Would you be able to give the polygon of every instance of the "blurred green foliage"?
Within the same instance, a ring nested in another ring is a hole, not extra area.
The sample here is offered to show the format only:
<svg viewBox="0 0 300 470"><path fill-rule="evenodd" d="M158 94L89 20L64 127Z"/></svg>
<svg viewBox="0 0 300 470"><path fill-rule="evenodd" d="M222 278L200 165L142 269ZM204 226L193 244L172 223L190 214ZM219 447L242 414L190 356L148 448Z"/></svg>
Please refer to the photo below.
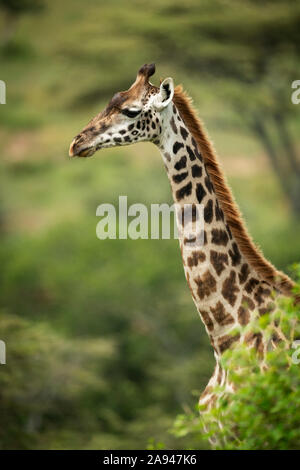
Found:
<svg viewBox="0 0 300 470"><path fill-rule="evenodd" d="M184 436L180 441L167 431L177 413L193 408L212 373L214 361L211 347L194 307L184 277L177 240L97 240L96 235L96 207L103 202L117 204L119 195L128 195L128 204L140 202L145 204L171 202L169 185L159 154L151 143L104 151L89 160L67 160L68 147L74 135L102 108L113 93L130 86L139 67L146 62L157 62L156 84L161 76L174 76L175 81L184 83L212 135L229 179L252 233L273 263L284 269L300 256L299 223L292 216L289 203L270 168L265 152L229 99L232 92L244 99L242 84L229 78L215 80L183 63L185 48L206 58L220 53L223 41L201 37L195 49L193 31L196 24L222 25L219 10L221 2L135 1L126 6L120 1L44 1L38 13L22 12L0 45L1 79L7 83L7 104L0 107L1 158L0 163L0 262L0 307L3 311L0 334L7 346L7 364L0 367L0 410L3 422L0 438L0 448L145 448L148 442L162 442L169 448L193 446L207 447L206 442ZM290 118L291 134L295 140L299 126L299 113L293 112ZM238 25L243 20L235 6L231 22ZM0 14L0 27L6 24L4 14Z"/></svg>
<svg viewBox="0 0 300 470"><path fill-rule="evenodd" d="M226 351L222 358L222 363L228 372L229 380L235 391L231 393L226 392L224 387L215 387L216 401L214 407L200 416L192 413L177 416L172 432L179 437L189 436L194 439L198 436L200 443L203 438L210 439L213 448L225 450L237 449L242 450L294 450L300 448L300 431L299 427L300 415L299 407L300 397L300 330L299 321L300 307L294 305L291 299L282 299L278 309L255 320L245 328L245 332L263 331L265 338L271 340L273 333L272 322L276 322L281 328L288 342L282 343L274 350L270 350L266 355L264 365L266 369L261 368L260 359L253 348L249 349L244 343L231 350ZM300 293L300 284L296 289ZM300 265L298 271L300 276Z"/></svg>

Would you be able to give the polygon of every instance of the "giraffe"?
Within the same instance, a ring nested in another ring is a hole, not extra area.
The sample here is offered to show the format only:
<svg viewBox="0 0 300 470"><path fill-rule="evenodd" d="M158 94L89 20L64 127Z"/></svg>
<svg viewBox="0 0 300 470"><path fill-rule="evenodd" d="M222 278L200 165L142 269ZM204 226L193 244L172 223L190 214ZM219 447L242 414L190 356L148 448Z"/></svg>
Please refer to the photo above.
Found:
<svg viewBox="0 0 300 470"><path fill-rule="evenodd" d="M195 238L180 237L180 245L185 275L196 307L203 322L213 348L216 362L213 374L201 396L199 403L208 409L214 401L213 386L220 385L231 391L226 371L220 365L221 355L229 348L241 342L256 348L262 360L269 345L261 332L231 334L237 326L246 326L253 318L264 314L275 308L277 296L291 296L295 283L266 260L249 235L219 163L215 150L207 135L203 125L193 108L191 100L180 86L175 87L172 78L163 79L158 88L148 80L155 72L155 64L145 64L139 70L135 81L129 89L115 94L105 109L91 120L88 124L72 141L69 152L70 157L91 157L97 150L115 146L129 145L136 142L147 141L154 143L160 150L170 183L174 201L180 213L188 203L192 209L192 220L199 216L197 209L199 204L203 205L204 228L202 246L193 249ZM278 326L274 324L274 333L271 343L274 348L277 342L285 339ZM183 224L183 220L178 216L178 225Z"/></svg>

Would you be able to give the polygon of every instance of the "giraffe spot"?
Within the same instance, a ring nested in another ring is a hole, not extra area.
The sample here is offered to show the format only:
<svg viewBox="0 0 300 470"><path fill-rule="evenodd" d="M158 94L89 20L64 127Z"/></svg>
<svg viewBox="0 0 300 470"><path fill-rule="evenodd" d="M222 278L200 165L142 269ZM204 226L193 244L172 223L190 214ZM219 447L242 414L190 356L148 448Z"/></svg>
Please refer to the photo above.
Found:
<svg viewBox="0 0 300 470"><path fill-rule="evenodd" d="M248 324L250 319L250 314L249 309L252 310L256 307L253 301L249 297L245 296L242 297L241 305L238 310L238 320L240 324L244 326Z"/></svg>
<svg viewBox="0 0 300 470"><path fill-rule="evenodd" d="M245 307L241 306L240 306L238 310L238 320L240 324L244 326L247 325L250 319L250 314L248 310Z"/></svg>
<svg viewBox="0 0 300 470"><path fill-rule="evenodd" d="M224 298L228 301L231 306L234 306L235 303L237 298L237 292L239 292L239 288L236 284L236 273L232 270L230 273L229 277L223 282L222 290L222 294Z"/></svg>
<svg viewBox="0 0 300 470"><path fill-rule="evenodd" d="M202 175L202 169L198 164L197 166L196 164L192 166L192 176L195 177L201 177Z"/></svg>
<svg viewBox="0 0 300 470"><path fill-rule="evenodd" d="M206 223L211 223L211 222L213 218L213 201L210 199L206 205L204 209L204 219Z"/></svg>
<svg viewBox="0 0 300 470"><path fill-rule="evenodd" d="M277 332L274 332L272 335L272 343L273 341L274 345L278 345L281 341L282 343L283 338L280 337Z"/></svg>
<svg viewBox="0 0 300 470"><path fill-rule="evenodd" d="M190 268L195 267L198 265L198 262L204 262L206 258L205 254L203 252L193 251L191 257L190 255L187 259L187 263Z"/></svg>
<svg viewBox="0 0 300 470"><path fill-rule="evenodd" d="M171 161L171 157L169 153L167 151L166 153L165 151L164 156L166 159L166 160L170 162Z"/></svg>
<svg viewBox="0 0 300 470"><path fill-rule="evenodd" d="M273 310L277 307L276 306L273 302L269 302L267 306L266 307L262 307L258 309L260 316L267 314L265 313L269 313L273 311L275 311Z"/></svg>
<svg viewBox="0 0 300 470"><path fill-rule="evenodd" d="M183 242L184 244L188 244L195 243L196 239L196 236L191 236L193 237L185 237Z"/></svg>
<svg viewBox="0 0 300 470"><path fill-rule="evenodd" d="M218 372L217 381L218 385L221 385L222 381L222 377L223 373L222 374L222 369L218 363L219 370Z"/></svg>
<svg viewBox="0 0 300 470"><path fill-rule="evenodd" d="M263 337L261 332L255 333L250 332L245 335L245 340L246 344L253 345L253 346L259 354L261 357L263 354L264 348L263 341Z"/></svg>
<svg viewBox="0 0 300 470"><path fill-rule="evenodd" d="M179 183L183 181L188 175L188 172L183 172L185 173L181 173L173 176L172 178L174 182L178 184Z"/></svg>
<svg viewBox="0 0 300 470"><path fill-rule="evenodd" d="M187 159L186 156L183 156L174 166L175 169L179 171L182 169L186 168Z"/></svg>
<svg viewBox="0 0 300 470"><path fill-rule="evenodd" d="M258 309L260 316L262 316L270 312L270 311L267 307L263 307Z"/></svg>
<svg viewBox="0 0 300 470"><path fill-rule="evenodd" d="M243 303L246 307L247 308L251 309L249 310L254 310L255 306L255 304L251 298L245 295L243 295L242 300L242 305Z"/></svg>
<svg viewBox="0 0 300 470"><path fill-rule="evenodd" d="M240 334L236 334L238 335L225 335L219 338L218 341L218 346L221 353L221 354L226 350L232 346L232 344L240 339Z"/></svg>
<svg viewBox="0 0 300 470"><path fill-rule="evenodd" d="M214 338L212 335L209 335L209 338L213 348L217 354L219 353L216 346Z"/></svg>
<svg viewBox="0 0 300 470"><path fill-rule="evenodd" d="M184 148L184 144L179 142L175 142L173 146L173 153L176 154L183 146Z"/></svg>
<svg viewBox="0 0 300 470"><path fill-rule="evenodd" d="M199 215L198 213L196 204L189 204L179 209L179 210L177 214L179 223L183 226L187 223L192 222L196 222L198 219Z"/></svg>
<svg viewBox="0 0 300 470"><path fill-rule="evenodd" d="M177 128L175 122L174 117L173 115L170 121L170 124L172 129L175 134L177 134Z"/></svg>
<svg viewBox="0 0 300 470"><path fill-rule="evenodd" d="M224 214L222 210L219 205L218 200L216 200L216 204L215 209L216 219L217 221L224 220Z"/></svg>
<svg viewBox="0 0 300 470"><path fill-rule="evenodd" d="M209 270L207 270L202 277L198 277L194 279L198 287L197 292L198 295L200 299L202 299L206 296L208 296L212 293L216 292L216 282Z"/></svg>
<svg viewBox="0 0 300 470"><path fill-rule="evenodd" d="M212 306L210 309L211 313L213 314L214 318L219 325L223 326L228 325L234 322L234 319L231 314L230 314L226 312L223 304L219 301L218 302L214 308Z"/></svg>
<svg viewBox="0 0 300 470"><path fill-rule="evenodd" d="M214 329L214 325L208 313L209 312L207 312L203 310L199 310L199 313L203 322L207 327L208 330L211 331Z"/></svg>
<svg viewBox="0 0 300 470"><path fill-rule="evenodd" d="M249 275L250 271L249 267L247 263L244 263L241 268L239 275L238 274L239 278L240 284L244 284L246 281Z"/></svg>
<svg viewBox="0 0 300 470"><path fill-rule="evenodd" d="M191 148L187 145L186 148L189 155L190 160L192 161L196 160L196 157Z"/></svg>
<svg viewBox="0 0 300 470"><path fill-rule="evenodd" d="M181 125L180 130L180 132L184 140L186 140L186 139L188 135L188 134L187 130L183 127Z"/></svg>
<svg viewBox="0 0 300 470"><path fill-rule="evenodd" d="M222 253L211 250L210 255L210 261L214 268L217 274L220 276L220 275L225 268L225 264L228 264L228 256L226 253Z"/></svg>
<svg viewBox="0 0 300 470"><path fill-rule="evenodd" d="M228 224L226 224L227 231L230 239L232 239L232 234L230 228Z"/></svg>
<svg viewBox="0 0 300 470"><path fill-rule="evenodd" d="M231 258L233 267L234 266L237 266L240 262L241 261L241 257L237 244L234 242L233 241L232 248L234 250L229 250L229 254Z"/></svg>
<svg viewBox="0 0 300 470"><path fill-rule="evenodd" d="M210 194L212 194L213 190L213 186L211 182L209 177L207 175L204 180L205 185Z"/></svg>
<svg viewBox="0 0 300 470"><path fill-rule="evenodd" d="M261 286L259 286L254 294L254 298L258 304L259 305L261 305L264 301L265 298L269 296L271 292L270 291L269 289L265 289Z"/></svg>
<svg viewBox="0 0 300 470"><path fill-rule="evenodd" d="M128 131L131 131L133 129L134 125L135 124L130 124L128 127Z"/></svg>
<svg viewBox="0 0 300 470"><path fill-rule="evenodd" d="M198 147L196 142L194 138L192 138L192 143L194 147L194 151L196 155L197 158L201 161L202 161L202 157L198 150Z"/></svg>
<svg viewBox="0 0 300 470"><path fill-rule="evenodd" d="M197 183L196 188L196 196L199 203L201 203L203 199L206 194L206 192L201 183Z"/></svg>
<svg viewBox="0 0 300 470"><path fill-rule="evenodd" d="M246 284L245 287L246 292L249 294L251 294L253 290L259 283L259 281L258 280L254 278L250 278Z"/></svg>
<svg viewBox="0 0 300 470"><path fill-rule="evenodd" d="M201 399L206 396L212 392L212 387L208 385L204 390L201 395L201 398L199 399Z"/></svg>
<svg viewBox="0 0 300 470"><path fill-rule="evenodd" d="M185 197L189 196L191 194L192 190L192 183L190 182L185 186L176 191L176 197L178 201L179 201Z"/></svg>
<svg viewBox="0 0 300 470"><path fill-rule="evenodd" d="M212 229L212 243L213 243L217 245L221 245L226 246L229 240L228 235L226 231L221 229Z"/></svg>

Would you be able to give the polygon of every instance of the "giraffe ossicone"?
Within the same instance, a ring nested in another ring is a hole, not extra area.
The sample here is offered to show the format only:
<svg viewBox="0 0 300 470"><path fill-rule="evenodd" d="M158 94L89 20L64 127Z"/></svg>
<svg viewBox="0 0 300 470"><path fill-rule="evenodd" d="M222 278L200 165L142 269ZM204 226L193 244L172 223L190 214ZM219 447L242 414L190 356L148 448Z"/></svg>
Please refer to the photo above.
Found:
<svg viewBox="0 0 300 470"><path fill-rule="evenodd" d="M205 225L201 247L191 250L190 244L196 240L184 236L179 239L185 274L196 307L204 324L214 350L216 361L214 373L200 399L201 404L213 403L212 388L215 384L228 385L226 371L221 368L220 359L223 352L239 342L244 342L256 348L262 358L270 345L261 331L254 334L232 333L236 328L245 326L256 317L274 309L277 296L291 295L294 285L291 279L266 260L250 238L220 166L214 149L204 129L191 104L190 98L185 94L180 86L175 88L171 78L164 79L158 88L148 80L155 72L155 64L145 65L138 71L136 80L128 90L116 93L105 109L91 120L87 126L75 137L71 144L69 153L71 157L90 157L98 150L114 146L127 145L142 141L149 141L155 144L161 152L171 186L174 201L179 209L183 211L185 203L195 208L191 216L197 218L196 208L199 203L204 206L203 216ZM276 346L276 341L284 337L277 328L272 345Z"/></svg>

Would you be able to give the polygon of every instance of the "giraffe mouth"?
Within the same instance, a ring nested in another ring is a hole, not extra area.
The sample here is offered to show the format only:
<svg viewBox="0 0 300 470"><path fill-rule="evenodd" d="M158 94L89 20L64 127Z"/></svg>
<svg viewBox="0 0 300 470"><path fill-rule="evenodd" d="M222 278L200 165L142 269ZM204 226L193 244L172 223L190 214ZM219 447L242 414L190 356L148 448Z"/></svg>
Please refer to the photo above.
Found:
<svg viewBox="0 0 300 470"><path fill-rule="evenodd" d="M77 155L79 157L86 157L84 158L90 157L95 153L96 149L93 147L89 147L91 148L84 149L80 151Z"/></svg>
<svg viewBox="0 0 300 470"><path fill-rule="evenodd" d="M93 156L97 149L93 146L85 148L80 150L76 150L76 148L74 148L74 144L71 144L69 152L69 156L72 157L83 157L85 158Z"/></svg>

